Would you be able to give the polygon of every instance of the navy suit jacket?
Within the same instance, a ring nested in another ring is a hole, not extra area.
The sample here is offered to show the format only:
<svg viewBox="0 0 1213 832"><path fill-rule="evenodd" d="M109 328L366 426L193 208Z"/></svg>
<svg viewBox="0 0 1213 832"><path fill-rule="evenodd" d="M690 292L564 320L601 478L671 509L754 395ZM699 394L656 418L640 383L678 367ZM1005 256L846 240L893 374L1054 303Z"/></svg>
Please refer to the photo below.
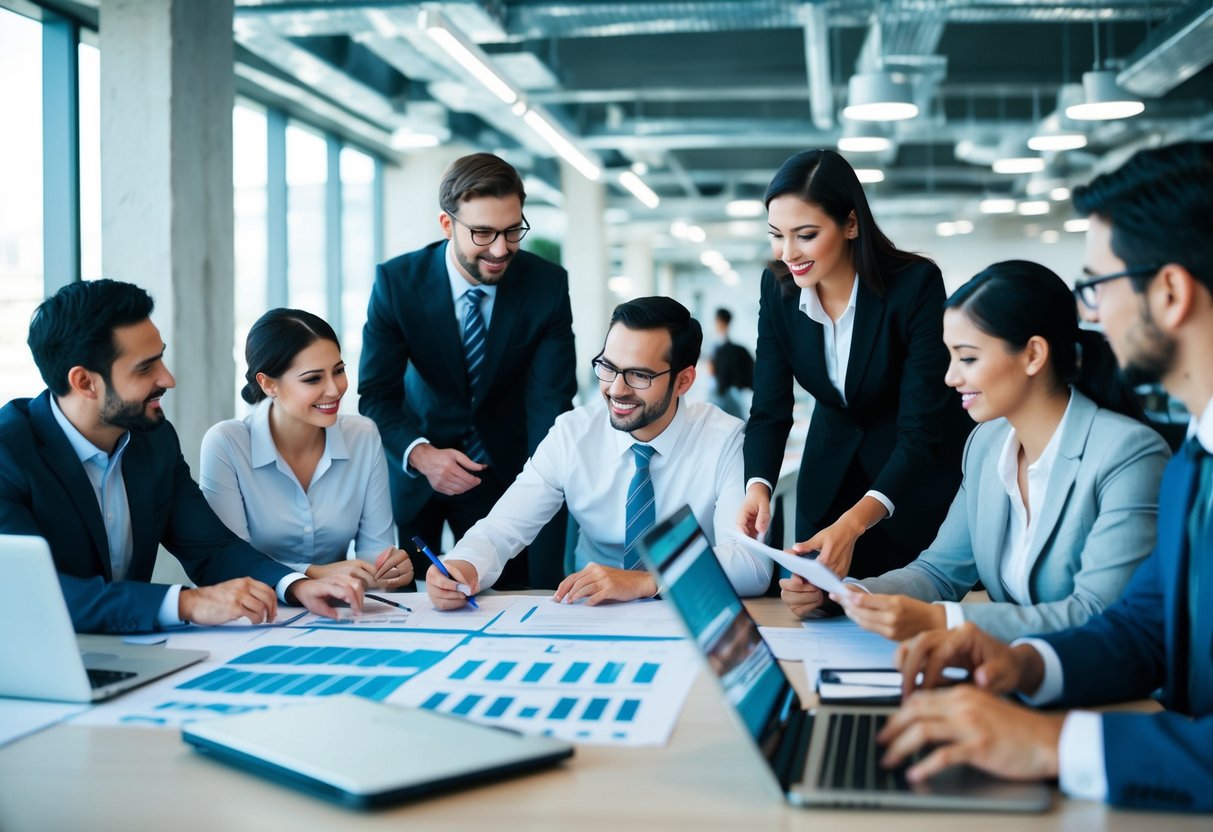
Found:
<svg viewBox="0 0 1213 832"><path fill-rule="evenodd" d="M484 361L480 374L480 390L470 391L458 319L453 304L445 256L445 239L378 265L364 330L359 376L360 412L376 421L387 456L396 523L407 524L434 493L424 476L410 477L402 468L407 447L423 435L436 447L463 448L463 438L475 424L503 488L510 484L560 413L570 410L576 389L574 344L567 272L560 267L530 253L519 250L498 286L486 339Z"/></svg>
<svg viewBox="0 0 1213 832"><path fill-rule="evenodd" d="M47 390L35 399L15 399L0 409L0 533L43 536L49 544L76 631L127 633L153 630L168 586L149 583L160 544L176 556L192 580L203 586L248 576L274 587L289 571L230 532L210 509L183 459L175 430L167 421L153 431L133 432L121 462L131 517L133 553L125 580L113 581L106 534L96 494L80 461L53 415Z"/></svg>
<svg viewBox="0 0 1213 832"><path fill-rule="evenodd" d="M899 542L920 552L933 540L960 485L962 448L973 425L960 406L960 397L943 383L950 358L942 340L942 309L946 294L938 267L920 260L887 277L883 298L859 281L850 355L845 382L846 403L829 380L825 361L823 327L799 311L799 290L787 295L769 270L763 273L753 400L745 441L745 477L777 481L792 420L793 378L816 399L798 476L796 540L804 540L837 518L825 517L850 468L858 466L868 487L888 496L896 512L880 526Z"/></svg>
<svg viewBox="0 0 1213 832"><path fill-rule="evenodd" d="M1102 717L1109 802L1126 807L1213 811L1213 684L1201 684L1195 701L1188 701L1189 672L1198 672L1206 682L1213 674L1213 638L1208 625L1213 616L1204 614L1204 632L1193 633L1188 612L1188 563L1187 518L1197 485L1198 465L1185 453L1177 453L1167 466L1160 490L1157 546L1135 574L1121 599L1083 626L1041 637L1055 648L1062 662L1064 685L1062 704L1070 707L1121 702L1148 697L1161 686L1165 713L1106 713ZM1201 581L1199 606L1207 613L1213 609L1213 582ZM1187 651L1189 637L1195 638L1201 657L1200 667L1191 668ZM1213 555L1213 537L1209 535L1196 553L1207 565Z"/></svg>

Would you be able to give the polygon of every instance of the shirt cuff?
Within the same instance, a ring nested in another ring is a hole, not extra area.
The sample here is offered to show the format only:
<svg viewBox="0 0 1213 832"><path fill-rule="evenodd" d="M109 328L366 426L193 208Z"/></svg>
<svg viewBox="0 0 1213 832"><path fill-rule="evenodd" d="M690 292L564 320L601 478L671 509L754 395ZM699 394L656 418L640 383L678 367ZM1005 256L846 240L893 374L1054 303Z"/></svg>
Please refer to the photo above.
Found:
<svg viewBox="0 0 1213 832"><path fill-rule="evenodd" d="M773 485L766 479L759 477L751 477L746 483L745 490L747 493L750 486L756 483L760 483L767 486L772 495L774 490Z"/></svg>
<svg viewBox="0 0 1213 832"><path fill-rule="evenodd" d="M429 440L424 437L420 437L409 444L405 451L402 462L402 468L406 475L412 478L417 478L421 473L407 463L412 450L420 444L430 444Z"/></svg>
<svg viewBox="0 0 1213 832"><path fill-rule="evenodd" d="M965 623L964 613L961 604L957 602L946 601L944 602L935 602L944 607L946 619L946 629L950 630L958 628Z"/></svg>
<svg viewBox="0 0 1213 832"><path fill-rule="evenodd" d="M869 496L879 501L886 509L888 513L887 517L884 519L892 518L894 511L894 505L888 497L879 491L870 490L866 492L865 496Z"/></svg>
<svg viewBox="0 0 1213 832"><path fill-rule="evenodd" d="M292 572L283 577L276 586L276 593L279 600L285 604L290 604L286 595L287 589L297 581L307 579L307 575L297 572Z"/></svg>
<svg viewBox="0 0 1213 832"><path fill-rule="evenodd" d="M157 626L161 629L179 627L190 623L180 619L179 601L180 593L183 588L183 585L171 585L165 595L157 613Z"/></svg>
<svg viewBox="0 0 1213 832"><path fill-rule="evenodd" d="M1108 790L1107 774L1105 765L1102 716L1094 712L1075 711L1067 715L1063 725L1058 748L1059 762L1059 786L1066 795L1072 798L1104 802L1107 798Z"/></svg>
<svg viewBox="0 0 1213 832"><path fill-rule="evenodd" d="M1031 638L1020 638L1011 643L1012 648L1025 644L1033 648L1042 658L1044 669L1041 683L1035 694L1030 696L1022 693L1018 694L1025 703L1035 707L1050 703L1061 698L1064 688L1063 671L1059 656L1049 643L1041 639Z"/></svg>

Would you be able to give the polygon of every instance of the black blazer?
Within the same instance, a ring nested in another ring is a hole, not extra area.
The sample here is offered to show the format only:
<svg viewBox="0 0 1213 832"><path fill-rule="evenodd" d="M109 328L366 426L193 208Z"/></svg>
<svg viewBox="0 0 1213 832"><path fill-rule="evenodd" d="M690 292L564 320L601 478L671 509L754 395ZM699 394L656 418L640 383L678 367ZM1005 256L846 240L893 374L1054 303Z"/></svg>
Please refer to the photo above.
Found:
<svg viewBox="0 0 1213 832"><path fill-rule="evenodd" d="M35 399L15 399L0 409L0 533L38 535L48 540L76 631L125 633L153 630L168 586L149 584L160 544L177 557L192 580L203 586L247 576L275 587L290 571L233 534L214 514L190 474L173 427L167 422L152 431L132 432L121 462L132 526L132 558L125 580L113 581L106 534L97 498L82 464L53 415L47 390Z"/></svg>
<svg viewBox="0 0 1213 832"><path fill-rule="evenodd" d="M825 367L823 327L799 311L799 290L788 296L770 271L763 272L753 402L744 445L746 476L776 482L792 420L793 378L816 399L797 484L797 539L804 540L838 518L825 516L851 467L871 488L885 494L895 505L894 515L880 524L885 533L918 551L931 543L960 484L962 447L973 424L961 408L960 397L943 383L950 357L942 340L942 309L946 292L937 266L921 260L888 277L883 299L859 280L853 335L845 385L846 404L830 382Z"/></svg>
<svg viewBox="0 0 1213 832"><path fill-rule="evenodd" d="M498 286L486 340L486 354L474 405L446 265L444 240L378 265L364 330L359 376L360 412L376 421L386 451L396 522L409 523L433 493L425 477L405 474L402 457L410 444L423 435L437 447L463 447L463 438L474 423L503 487L511 483L559 414L570 409L576 390L574 345L567 273L559 266L520 250Z"/></svg>

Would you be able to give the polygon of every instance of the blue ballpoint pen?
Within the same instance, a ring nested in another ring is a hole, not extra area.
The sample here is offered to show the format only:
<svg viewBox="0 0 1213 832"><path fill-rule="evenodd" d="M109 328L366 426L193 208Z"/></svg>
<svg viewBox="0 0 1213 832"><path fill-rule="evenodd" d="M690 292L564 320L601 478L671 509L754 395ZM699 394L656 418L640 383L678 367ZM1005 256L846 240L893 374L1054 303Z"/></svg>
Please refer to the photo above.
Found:
<svg viewBox="0 0 1213 832"><path fill-rule="evenodd" d="M445 577L455 580L439 559L434 554L423 540L418 536L413 536L412 540L415 545L434 565ZM467 602L473 609L479 609L479 606L469 591ZM462 589L465 585L459 584Z"/></svg>

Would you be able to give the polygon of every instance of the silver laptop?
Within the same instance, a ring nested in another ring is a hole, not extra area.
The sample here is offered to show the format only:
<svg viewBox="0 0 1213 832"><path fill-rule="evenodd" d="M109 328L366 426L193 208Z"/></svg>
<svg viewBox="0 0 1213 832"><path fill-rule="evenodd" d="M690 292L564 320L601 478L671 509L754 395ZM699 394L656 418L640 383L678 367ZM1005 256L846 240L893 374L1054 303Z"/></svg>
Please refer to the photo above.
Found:
<svg viewBox="0 0 1213 832"><path fill-rule="evenodd" d="M6 585L11 589L0 608L0 696L75 702L99 701L202 660L209 654L203 651L166 649L160 646L124 644L114 636L76 636L47 543L40 537L0 535L0 561L3 565Z"/></svg>
<svg viewBox="0 0 1213 832"><path fill-rule="evenodd" d="M806 711L726 576L688 506L649 531L641 540L641 551L666 600L672 603L704 656L778 790L794 805L851 807L1018 811L1045 811L1051 804L1051 791L1042 784L1003 781L966 766L950 768L924 784L909 784L904 772L915 760L897 769L885 769L878 763L883 752L874 739L894 707L828 706Z"/></svg>

